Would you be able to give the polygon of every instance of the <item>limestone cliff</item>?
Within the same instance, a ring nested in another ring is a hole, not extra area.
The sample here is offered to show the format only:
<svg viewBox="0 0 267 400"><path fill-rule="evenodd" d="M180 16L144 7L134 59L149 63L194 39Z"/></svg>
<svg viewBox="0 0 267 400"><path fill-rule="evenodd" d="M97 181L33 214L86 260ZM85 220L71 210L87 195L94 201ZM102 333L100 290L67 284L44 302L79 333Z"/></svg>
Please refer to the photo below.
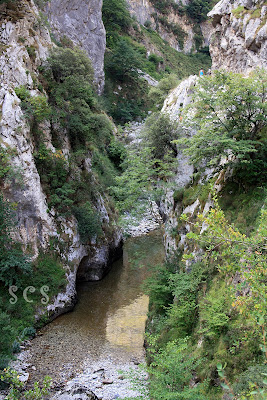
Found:
<svg viewBox="0 0 267 400"><path fill-rule="evenodd" d="M170 13L162 15L159 12L154 6L152 2L148 0L127 0L131 14L135 17L140 24L144 25L148 25L154 30L158 32L160 36L170 44L174 48L179 51L183 50L186 54L196 49L194 26L194 24L186 15L182 15L172 10ZM202 33L202 45L207 45L210 31L211 29L209 22L204 22L200 24L200 33ZM182 32L184 32L184 38L182 38L181 34L175 34L175 28L179 27ZM178 5L180 1L174 1ZM181 42L183 42L183 46L181 46Z"/></svg>
<svg viewBox="0 0 267 400"><path fill-rule="evenodd" d="M102 0L51 0L46 10L53 32L58 40L64 36L65 36L72 40L76 44L86 51L93 64L95 72L95 80L100 94L103 90L104 84L104 56L106 45L105 29L102 20Z"/></svg>
<svg viewBox="0 0 267 400"><path fill-rule="evenodd" d="M237 0L235 1L221 0L208 15L212 18L212 22L214 29L210 43L210 51L212 58L212 68L217 70L221 68L235 72L245 73L257 67L267 67L267 7L266 2L259 0Z"/></svg>
<svg viewBox="0 0 267 400"><path fill-rule="evenodd" d="M53 304L48 307L50 312L56 314L72 305L75 295L75 287L77 270L81 263L79 275L84 278L94 280L100 279L108 270L111 258L118 247L121 239L120 233L112 227L99 241L91 240L91 243L82 244L77 227L77 222L74 216L57 218L54 209L48 209L47 198L42 186L34 158L35 142L30 126L20 107L21 102L14 91L16 87L25 86L33 97L41 94L38 87L38 68L40 64L47 56L49 50L52 46L49 31L42 22L38 10L32 0L22 0L15 6L11 3L1 5L0 45L1 52L0 57L1 84L0 89L0 107L1 113L0 146L12 153L11 159L14 176L10 180L0 183L5 198L16 205L16 211L18 219L18 229L15 237L30 253L35 260L40 250L44 251L51 246L51 239L56 240L55 251L59 253L65 266L68 282L66 292L58 295ZM109 226L113 219L108 200L99 193L95 205L97 211L101 217L101 223ZM46 121L42 126L46 145L53 153L57 152L52 144L50 123ZM67 163L69 155L69 142L65 136L62 151ZM88 153L84 168L90 171L91 167L90 155ZM64 251L60 250L60 244L64 246Z"/></svg>

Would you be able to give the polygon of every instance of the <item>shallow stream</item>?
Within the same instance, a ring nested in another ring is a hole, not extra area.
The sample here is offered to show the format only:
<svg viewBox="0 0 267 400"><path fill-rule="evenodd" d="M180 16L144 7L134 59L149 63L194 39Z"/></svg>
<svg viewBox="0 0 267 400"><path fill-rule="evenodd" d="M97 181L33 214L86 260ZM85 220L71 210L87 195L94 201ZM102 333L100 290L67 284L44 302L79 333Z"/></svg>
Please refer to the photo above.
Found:
<svg viewBox="0 0 267 400"><path fill-rule="evenodd" d="M144 351L143 347L145 326L149 298L143 293L142 286L145 278L149 273L149 265L154 266L163 262L164 258L164 251L162 241L162 235L157 231L144 236L128 239L124 245L123 252L123 259L115 262L110 273L100 282L85 282L77 285L78 301L73 311L59 317L40 331L38 336L32 341L31 356L30 380L42 380L43 375L48 375L52 377L55 387L60 386L71 379L81 383L90 383L89 387L104 399L114 398L114 393L123 394L122 381L118 381L116 386L116 380L119 376L118 369L127 369L144 360ZM102 386L103 379L108 379L114 383L109 385L108 393L103 393Z"/></svg>

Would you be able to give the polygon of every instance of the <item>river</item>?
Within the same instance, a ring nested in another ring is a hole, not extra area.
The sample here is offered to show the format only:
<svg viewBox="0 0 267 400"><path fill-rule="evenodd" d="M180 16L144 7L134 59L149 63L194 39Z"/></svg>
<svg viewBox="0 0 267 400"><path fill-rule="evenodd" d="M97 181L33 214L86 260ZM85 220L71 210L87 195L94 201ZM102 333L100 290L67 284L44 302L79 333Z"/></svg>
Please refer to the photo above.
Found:
<svg viewBox="0 0 267 400"><path fill-rule="evenodd" d="M159 232L155 231L150 234L135 238L131 238L126 241L123 248L123 258L113 264L111 271L101 282L84 282L77 285L78 301L73 311L59 317L38 332L38 336L33 340L31 348L30 373L30 381L42 379L45 374L52 377L54 387L57 388L70 381L85 384L101 398L105 399L122 398L130 394L127 382L119 370L126 371L144 361L144 351L143 347L145 326L149 300L143 292L142 285L146 277L150 272L148 266L154 266L163 262L164 258L164 250L162 242L162 236ZM102 384L106 380L110 384Z"/></svg>

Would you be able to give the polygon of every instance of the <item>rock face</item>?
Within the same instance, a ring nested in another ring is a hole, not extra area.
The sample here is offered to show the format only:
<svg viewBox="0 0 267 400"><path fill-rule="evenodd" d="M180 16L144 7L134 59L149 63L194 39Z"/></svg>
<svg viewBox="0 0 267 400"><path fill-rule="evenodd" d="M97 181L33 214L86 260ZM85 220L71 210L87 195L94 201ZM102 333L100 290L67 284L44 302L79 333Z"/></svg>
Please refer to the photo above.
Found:
<svg viewBox="0 0 267 400"><path fill-rule="evenodd" d="M185 33L184 45L182 49L176 35L172 33L170 28L169 30L165 23L165 26L161 21L159 13L150 0L127 0L127 1L131 15L135 16L138 22L143 25L149 23L152 29L158 31L159 35L170 44L170 46L174 48L179 51L184 51L185 53L189 53L195 49L194 32L194 26L192 22L190 22L186 16L181 16L177 13L173 12L170 13L166 16L164 13L163 19L167 20L168 24L178 25ZM205 28L207 23L201 24L201 28L203 36L203 44L207 46L207 37L208 32ZM179 0L174 2L179 3Z"/></svg>
<svg viewBox="0 0 267 400"><path fill-rule="evenodd" d="M185 238L186 233L186 227L182 225L180 234L181 240L179 244L170 232L176 226L180 215L184 212L188 212L188 210L182 210L181 205L175 201L174 190L168 189L164 199L160 204L160 212L165 221L165 231L164 238L166 253L168 256L180 246L183 245L183 238ZM170 116L170 119L177 122L182 127L181 111L191 102L192 95L199 78L196 76L190 76L190 77L181 82L168 96L165 101L161 112L166 113ZM175 190L182 190L191 183L194 169L192 165L189 162L188 158L178 147L177 152L178 168L173 179L174 181ZM195 133L191 130L186 132L186 134L191 136Z"/></svg>
<svg viewBox="0 0 267 400"><path fill-rule="evenodd" d="M210 51L212 58L212 69L224 69L244 74L258 67L263 68L267 68L267 4L262 0L237 0L235 1L221 0L208 15L212 20L214 31L211 38L210 45Z"/></svg>
<svg viewBox="0 0 267 400"><path fill-rule="evenodd" d="M51 0L49 3L46 11L54 34L59 39L64 36L68 37L70 39L77 45L84 49L87 53L92 62L95 72L95 80L99 93L103 92L104 83L104 56L106 45L105 29L102 20L102 0Z"/></svg>
<svg viewBox="0 0 267 400"><path fill-rule="evenodd" d="M92 240L86 245L81 242L77 227L77 222L74 216L57 218L54 210L48 210L47 199L42 187L39 175L34 161L35 143L30 126L22 112L20 105L20 101L15 92L15 88L23 85L29 90L32 96L40 95L37 85L38 79L38 66L47 56L49 50L52 46L49 32L45 26L40 20L40 15L32 0L21 0L15 8L11 3L12 10L5 4L0 5L1 16L0 35L0 71L1 76L0 91L0 145L5 149L12 149L12 162L14 173L12 179L1 184L0 188L6 199L15 204L18 220L18 227L15 239L23 244L25 249L30 249L33 259L37 258L40 250L44 251L49 248L51 239L64 246L64 251L60 250L60 246L56 245L54 250L59 252L66 271L67 281L67 286L64 293L59 293L53 303L48 306L48 312L54 316L72 307L75 300L76 290L76 277L81 261L84 270L86 258L86 279L101 279L110 267L110 258L116 256L115 250L120 247L121 233L114 228L110 228L106 234L97 242ZM96 208L101 218L101 222L107 226L112 222L113 215L109 207L108 201L98 193ZM42 127L47 147L53 152L56 151L52 143L50 126L47 121ZM65 137L62 153L68 160L69 144ZM89 156L85 166L86 170L90 171L91 165ZM28 49L34 49L34 58Z"/></svg>

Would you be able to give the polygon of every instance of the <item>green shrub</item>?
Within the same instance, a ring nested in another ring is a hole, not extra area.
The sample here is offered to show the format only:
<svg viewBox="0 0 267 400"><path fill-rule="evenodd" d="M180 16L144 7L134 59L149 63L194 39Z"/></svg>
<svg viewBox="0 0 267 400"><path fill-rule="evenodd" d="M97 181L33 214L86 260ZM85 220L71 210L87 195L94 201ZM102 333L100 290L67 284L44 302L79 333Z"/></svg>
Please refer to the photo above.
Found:
<svg viewBox="0 0 267 400"><path fill-rule="evenodd" d="M128 8L128 3L124 0L104 0L102 10L103 22L105 26L107 37L107 43L108 47L112 48L116 43L119 38L118 33L122 31L126 32L132 24L132 20L129 13Z"/></svg>
<svg viewBox="0 0 267 400"><path fill-rule="evenodd" d="M171 74L167 77L162 79L156 87L152 87L149 91L148 96L150 101L154 104L155 108L160 109L162 108L164 101L168 95L171 90L175 88L179 84L179 80L177 76L175 74Z"/></svg>
<svg viewBox="0 0 267 400"><path fill-rule="evenodd" d="M125 39L121 39L117 44L112 54L106 58L105 68L108 74L112 79L122 83L127 82L131 80L137 81L138 77L138 73L137 71L141 66L139 58L137 56L136 52L130 44Z"/></svg>
<svg viewBox="0 0 267 400"><path fill-rule="evenodd" d="M65 48L57 48L52 51L49 58L47 60L46 67L49 71L51 69L54 81L58 82L63 82L67 78L71 76L82 77L88 82L92 83L93 79L94 73L91 62L86 53L77 47L75 49Z"/></svg>
<svg viewBox="0 0 267 400"><path fill-rule="evenodd" d="M34 119L34 122L40 123L44 120L49 118L51 114L51 110L47 102L47 98L44 95L34 96L31 97L30 92L26 88L24 85L15 88L15 92L21 101L21 107L23 111L28 119Z"/></svg>
<svg viewBox="0 0 267 400"><path fill-rule="evenodd" d="M38 171L40 175L42 184L43 184L48 197L48 203L49 207L54 207L60 214L69 215L73 204L73 196L75 192L72 187L72 183L69 179L70 173L70 167L61 151L53 153L45 147L45 145L41 144L38 153L35 154L35 160Z"/></svg>
<svg viewBox="0 0 267 400"><path fill-rule="evenodd" d="M110 143L107 149L107 153L109 158L113 163L116 167L116 168L121 169L123 161L125 160L127 153L127 151L125 147L122 142L119 141L114 138Z"/></svg>
<svg viewBox="0 0 267 400"><path fill-rule="evenodd" d="M195 369L203 361L198 359L192 354L190 352L187 339L180 339L167 344L165 348L157 351L153 347L152 360L153 360L149 368L149 372L151 375L151 379L149 389L150 396L154 399L177 400L197 400L206 400L206 397L202 393L202 384L190 385Z"/></svg>
<svg viewBox="0 0 267 400"><path fill-rule="evenodd" d="M226 294L227 289L225 285L223 285L220 287L214 286L213 288L200 303L199 308L201 329L201 333L206 337L213 338L221 334L227 327L229 320L230 296Z"/></svg>
<svg viewBox="0 0 267 400"><path fill-rule="evenodd" d="M0 283L4 284L5 286L9 286L15 284L16 286L20 286L23 275L31 273L31 267L29 262L27 258L23 253L19 244L13 242L11 235L15 225L14 220L14 213L11 208L8 202L4 199L0 193Z"/></svg>
<svg viewBox="0 0 267 400"><path fill-rule="evenodd" d="M27 101L29 100L31 96L29 91L28 91L24 85L18 87L17 86L14 90L16 94L22 102L23 101Z"/></svg>
<svg viewBox="0 0 267 400"><path fill-rule="evenodd" d="M156 113L147 118L146 123L146 129L145 134L146 140L148 144L152 149L153 158L162 160L170 153L172 157L175 157L177 153L176 146L171 142L176 138L177 134L176 130L177 128L175 123L170 120L169 114L161 113Z"/></svg>
<svg viewBox="0 0 267 400"><path fill-rule="evenodd" d="M97 211L92 208L91 202L87 202L82 206L74 208L74 214L77 220L78 224L78 230L82 243L88 243L88 241L96 236L100 236L102 232L101 224L101 220L99 215Z"/></svg>
<svg viewBox="0 0 267 400"><path fill-rule="evenodd" d="M36 50L34 46L26 46L26 49L30 58L33 60L31 61L35 61L36 57Z"/></svg>
<svg viewBox="0 0 267 400"><path fill-rule="evenodd" d="M211 0L191 0L185 8L187 16L191 18L198 23L200 23L206 20L208 12L211 10L214 2Z"/></svg>

